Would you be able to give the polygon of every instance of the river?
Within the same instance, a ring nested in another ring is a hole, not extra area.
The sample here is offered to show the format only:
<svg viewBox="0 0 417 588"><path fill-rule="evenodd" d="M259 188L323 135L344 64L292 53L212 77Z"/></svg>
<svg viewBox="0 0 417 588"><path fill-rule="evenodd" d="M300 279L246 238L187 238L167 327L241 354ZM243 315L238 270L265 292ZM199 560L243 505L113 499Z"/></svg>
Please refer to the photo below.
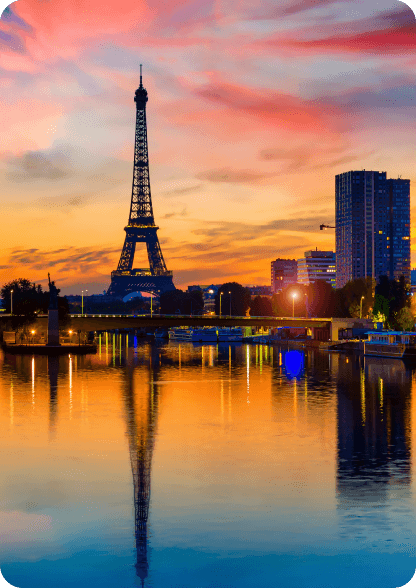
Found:
<svg viewBox="0 0 417 588"><path fill-rule="evenodd" d="M201 345L173 342L151 343L137 338L111 335L102 341L97 355L53 357L0 355L0 431L3 486L0 491L1 548L0 567L5 580L20 588L127 588L138 586L153 588L363 588L403 586L414 575L415 563L415 368L397 359L364 358L316 350L291 350L263 345Z"/></svg>

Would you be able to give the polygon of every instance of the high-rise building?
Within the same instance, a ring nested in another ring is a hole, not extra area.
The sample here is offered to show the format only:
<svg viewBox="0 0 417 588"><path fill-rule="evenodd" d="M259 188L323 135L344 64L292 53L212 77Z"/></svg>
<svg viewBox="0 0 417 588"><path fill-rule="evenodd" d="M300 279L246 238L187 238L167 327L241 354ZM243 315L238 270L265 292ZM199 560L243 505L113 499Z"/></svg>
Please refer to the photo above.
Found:
<svg viewBox="0 0 417 588"><path fill-rule="evenodd" d="M283 259L279 258L271 262L271 294L276 293L280 291L288 285L297 282L297 260Z"/></svg>
<svg viewBox="0 0 417 588"><path fill-rule="evenodd" d="M322 280L328 282L334 287L336 286L336 254L332 251L320 251L316 250L306 251L303 258L297 260L297 279L298 283L306 285L316 282L318 280Z"/></svg>
<svg viewBox="0 0 417 588"><path fill-rule="evenodd" d="M403 273L410 282L410 217L409 180L386 179L386 172L369 171L363 170L346 172L336 176L336 287L343 287L348 281L359 278L370 277L377 279L381 275L387 275L392 279L397 278Z"/></svg>
<svg viewBox="0 0 417 588"><path fill-rule="evenodd" d="M410 181L406 179L390 179L386 181L388 185L389 209L389 247L388 274L390 278L398 280L401 274L405 276L407 283L411 283L411 264L410 241Z"/></svg>

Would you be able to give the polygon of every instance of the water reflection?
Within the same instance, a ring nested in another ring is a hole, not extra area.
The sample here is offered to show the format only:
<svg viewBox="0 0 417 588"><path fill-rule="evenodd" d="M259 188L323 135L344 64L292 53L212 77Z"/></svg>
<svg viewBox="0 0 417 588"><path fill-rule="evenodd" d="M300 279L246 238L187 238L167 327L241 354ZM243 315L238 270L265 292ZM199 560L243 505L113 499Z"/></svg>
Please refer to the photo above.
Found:
<svg viewBox="0 0 417 588"><path fill-rule="evenodd" d="M148 575L149 566L148 557L148 524L151 483L151 469L158 414L159 390L157 385L160 363L160 358L157 348L151 347L149 355L148 374L140 373L140 384L136 386L138 382L135 372L135 365L138 361L130 363L124 372L125 378L124 396L127 430L134 489L136 560L135 566L137 576L141 579L142 587Z"/></svg>
<svg viewBox="0 0 417 588"><path fill-rule="evenodd" d="M339 505L346 506L352 501L362 500L368 496L374 501L385 500L389 484L394 482L405 483L410 481L411 440L410 433L411 426L410 417L411 392L409 383L411 374L402 361L393 359L363 358L353 356L349 358L340 358L336 375L338 399L338 457L337 486Z"/></svg>
<svg viewBox="0 0 417 588"><path fill-rule="evenodd" d="M50 439L54 438L56 430L58 405L58 384L59 362L59 356L48 356L47 360L48 364L49 390L49 429Z"/></svg>
<svg viewBox="0 0 417 588"><path fill-rule="evenodd" d="M236 584L248 588L256 575L258 586L273 588L279 575L282 587L317 588L320 584L343 588L356 582L343 579L345 574L327 575L328 553L335 548L335 566L345 566L342 552L375 554L395 542L396 556L406 561L406 549L411 549L413 506L410 496L413 459L414 374L402 361L339 355L315 350L301 351L250 345L199 345L169 342L151 343L103 333L100 353L91 357L5 357L0 378L2 440L12 455L22 455L24 473L0 498L16 512L39 500L22 497L31 463L35 458L42 483L35 479L31 484L44 498L45 517L50 515L55 531L44 531L49 543L32 558L45 562L55 548L67 554L81 566L91 565L91 588L135 585L164 588L181 575L184 587L225 585L224 578L236 572L243 560L252 570L247 579L244 572ZM56 585L73 588L59 569L57 558L47 562ZM30 551L41 545L26 526L23 535ZM13 460L4 459L6 472L16 476ZM315 556L317 583L311 583L311 560ZM55 507L57 488L65 492L61 505ZM266 566L259 565L260 556L273 553ZM37 569L34 585L42 585L42 573ZM295 580L284 575L291 569L299 574ZM88 554L83 561L77 559L81 551ZM19 563L8 557L23 576ZM67 537L69 527L77 544ZM133 537L132 481L134 508L134 533ZM31 580L15 585L31 586ZM360 588L373 586L364 580Z"/></svg>

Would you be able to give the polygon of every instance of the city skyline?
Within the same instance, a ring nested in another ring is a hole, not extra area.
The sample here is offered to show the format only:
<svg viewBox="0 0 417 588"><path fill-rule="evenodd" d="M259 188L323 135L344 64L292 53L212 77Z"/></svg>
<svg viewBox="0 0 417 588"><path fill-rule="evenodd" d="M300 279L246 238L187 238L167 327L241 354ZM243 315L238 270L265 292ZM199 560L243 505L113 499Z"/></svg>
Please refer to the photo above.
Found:
<svg viewBox="0 0 417 588"><path fill-rule="evenodd" d="M131 190L135 116L133 95L139 80L139 62L144 63L144 84L150 94L147 108L151 187L155 218L167 266L172 270L177 288L196 283L236 281L246 284L268 283L271 259L301 257L309 249L335 250L335 231L319 232L319 224L335 222L334 175L356 169L387 171L387 176L411 178L412 267L415 267L414 72L414 16L404 3L382 2L377 9L364 2L287 3L279 7L266 1L261 6L212 3L156 6L128 2L119 18L114 18L115 5L107 0L99 15L91 2L82 9L86 17L75 27L72 5L34 5L32 0L19 0L4 11L0 24L6 119L2 130L1 180L4 227L0 269L2 283L24 276L46 286L48 269L65 295L85 289L98 294L108 287L123 244L123 229L128 219Z"/></svg>

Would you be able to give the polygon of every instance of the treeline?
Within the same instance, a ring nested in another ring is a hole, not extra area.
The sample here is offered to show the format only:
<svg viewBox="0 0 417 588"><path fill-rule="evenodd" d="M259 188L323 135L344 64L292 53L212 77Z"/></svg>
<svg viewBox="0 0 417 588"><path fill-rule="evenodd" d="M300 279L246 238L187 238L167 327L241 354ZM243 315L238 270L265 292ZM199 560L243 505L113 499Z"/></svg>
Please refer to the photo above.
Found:
<svg viewBox="0 0 417 588"><path fill-rule="evenodd" d="M41 284L36 284L25 278L19 278L5 284L0 290L0 294L6 314L13 312L12 323L15 328L33 322L38 314L44 314L48 312L50 296L49 291L43 291ZM58 312L60 324L63 326L69 322L69 305L66 297L59 296L60 291L58 288Z"/></svg>
<svg viewBox="0 0 417 588"><path fill-rule="evenodd" d="M334 289L327 282L319 281L309 285L292 284L271 297L263 296L252 297L249 289L236 282L227 282L222 285L215 296L215 314L226 316L275 316L292 317L321 317L325 318L338 317L344 318L353 317L370 318L376 322L382 322L386 328L405 330L413 330L415 326L416 312L415 296L412 296L403 276L397 281L381 275L377 283L371 278L357 279L347 283L342 289ZM0 293L6 312L11 313L11 293L13 289L13 319L16 326L32 322L38 313L47 313L49 304L49 292L44 292L41 285L36 285L23 277L8 283L1 288ZM154 299L153 310L162 314L201 314L204 310L203 292L199 290L188 292L176 289L160 295L159 303ZM93 303L85 296L84 301L84 313L118 313L137 314L150 308L150 299L137 297L127 302L120 300ZM81 304L68 304L66 297L58 296L58 305L60 322L63 326L69 321L69 313L81 313Z"/></svg>

